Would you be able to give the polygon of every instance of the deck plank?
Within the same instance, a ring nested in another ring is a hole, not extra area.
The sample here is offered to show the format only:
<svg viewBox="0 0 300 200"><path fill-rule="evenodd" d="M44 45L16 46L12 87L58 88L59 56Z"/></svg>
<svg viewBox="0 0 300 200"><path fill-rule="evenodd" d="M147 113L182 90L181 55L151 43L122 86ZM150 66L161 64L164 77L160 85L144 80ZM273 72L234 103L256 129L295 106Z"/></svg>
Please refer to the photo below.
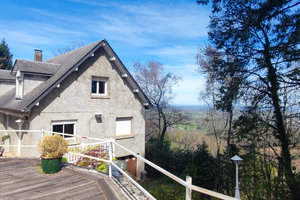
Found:
<svg viewBox="0 0 300 200"><path fill-rule="evenodd" d="M108 185L101 185L101 183L107 183L97 176L72 169L64 169L55 174L49 175L41 173L39 163L41 162L38 160L15 158L17 159L0 159L0 200L36 200L40 199L47 200L57 200L70 199L74 200L85 199L93 200L94 199L113 200L117 200L116 195L113 194L117 191L112 191Z"/></svg>

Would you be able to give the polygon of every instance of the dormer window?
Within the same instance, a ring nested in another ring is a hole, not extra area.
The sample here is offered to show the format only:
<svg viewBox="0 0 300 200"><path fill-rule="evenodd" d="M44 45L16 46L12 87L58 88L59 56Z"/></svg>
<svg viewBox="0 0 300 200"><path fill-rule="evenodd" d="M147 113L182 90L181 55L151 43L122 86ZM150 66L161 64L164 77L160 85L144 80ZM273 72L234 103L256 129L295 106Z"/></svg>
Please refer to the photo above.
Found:
<svg viewBox="0 0 300 200"><path fill-rule="evenodd" d="M91 90L92 95L97 95L102 96L103 94L103 96L107 95L107 82L108 78L100 77L92 77L92 81Z"/></svg>
<svg viewBox="0 0 300 200"><path fill-rule="evenodd" d="M17 71L16 76L16 94L15 98L18 99L22 99L23 97L23 74L19 71Z"/></svg>

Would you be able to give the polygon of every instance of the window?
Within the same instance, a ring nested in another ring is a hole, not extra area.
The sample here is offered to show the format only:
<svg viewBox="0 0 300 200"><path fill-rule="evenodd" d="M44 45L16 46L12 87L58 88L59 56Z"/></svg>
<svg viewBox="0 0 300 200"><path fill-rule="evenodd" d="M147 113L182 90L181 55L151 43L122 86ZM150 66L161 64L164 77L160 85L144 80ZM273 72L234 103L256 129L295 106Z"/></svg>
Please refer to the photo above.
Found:
<svg viewBox="0 0 300 200"><path fill-rule="evenodd" d="M92 78L92 82L91 89L92 95L107 95L107 78L95 77Z"/></svg>
<svg viewBox="0 0 300 200"><path fill-rule="evenodd" d="M116 134L117 138L119 136L127 136L132 135L132 119L131 117L127 117L125 118L116 118Z"/></svg>
<svg viewBox="0 0 300 200"><path fill-rule="evenodd" d="M53 133L54 132L63 133L75 135L76 131L76 122L74 121L65 121L61 122L52 122L51 124ZM75 139L75 138L71 136L67 136L63 135L64 138L69 139Z"/></svg>

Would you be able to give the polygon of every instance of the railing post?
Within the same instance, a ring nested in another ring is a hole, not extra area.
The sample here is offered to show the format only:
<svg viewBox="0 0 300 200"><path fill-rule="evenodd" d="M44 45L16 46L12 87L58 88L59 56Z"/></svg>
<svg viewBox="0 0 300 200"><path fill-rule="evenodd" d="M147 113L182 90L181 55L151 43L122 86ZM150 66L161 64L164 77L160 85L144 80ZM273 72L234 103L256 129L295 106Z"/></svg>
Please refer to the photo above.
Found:
<svg viewBox="0 0 300 200"><path fill-rule="evenodd" d="M43 138L45 133L43 128L41 131L42 131L42 140Z"/></svg>
<svg viewBox="0 0 300 200"><path fill-rule="evenodd" d="M186 200L192 200L192 190L188 187L186 187ZM188 176L186 176L186 181L188 184L192 184L192 177Z"/></svg>
<svg viewBox="0 0 300 200"><path fill-rule="evenodd" d="M111 138L112 150L112 156L114 159L115 155L115 139Z"/></svg>
<svg viewBox="0 0 300 200"><path fill-rule="evenodd" d="M110 160L109 165L109 178L113 177L112 176L112 164L113 160L112 149L113 148L112 144L112 140L110 138L109 143L109 162Z"/></svg>

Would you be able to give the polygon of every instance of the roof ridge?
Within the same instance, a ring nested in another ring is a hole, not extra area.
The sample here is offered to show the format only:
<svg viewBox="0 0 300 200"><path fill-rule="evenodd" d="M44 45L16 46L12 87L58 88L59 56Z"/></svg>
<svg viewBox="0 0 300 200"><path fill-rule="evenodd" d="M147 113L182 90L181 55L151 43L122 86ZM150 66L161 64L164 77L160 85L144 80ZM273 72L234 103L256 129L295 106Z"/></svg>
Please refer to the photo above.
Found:
<svg viewBox="0 0 300 200"><path fill-rule="evenodd" d="M61 65L57 63L46 62L44 61L36 61L21 59L17 59L15 60L19 60L27 62L33 62L41 64L46 64L57 65Z"/></svg>
<svg viewBox="0 0 300 200"><path fill-rule="evenodd" d="M79 51L84 48L88 48L86 47L95 45L96 46L95 44L98 44L104 41L107 41L104 39L102 40L101 40L94 42L91 43L83 46L76 49L74 49L65 53L59 55L51 58L47 60L43 61L49 63L51 63L48 61L50 61L61 56L62 56L74 53L75 51Z"/></svg>

